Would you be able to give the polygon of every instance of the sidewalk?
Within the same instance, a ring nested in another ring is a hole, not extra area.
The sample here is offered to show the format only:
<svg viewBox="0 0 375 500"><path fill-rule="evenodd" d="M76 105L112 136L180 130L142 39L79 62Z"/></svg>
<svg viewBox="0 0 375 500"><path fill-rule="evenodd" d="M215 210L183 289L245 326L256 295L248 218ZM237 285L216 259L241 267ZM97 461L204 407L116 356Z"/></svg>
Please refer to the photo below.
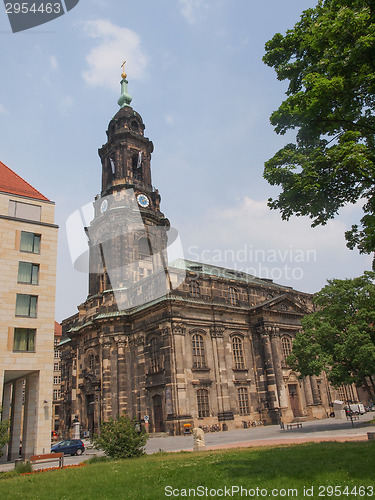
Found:
<svg viewBox="0 0 375 500"><path fill-rule="evenodd" d="M370 412L360 417L360 421L355 421L353 429L350 421L331 419L317 420L304 422L302 428L290 430L281 430L278 425L241 429L223 432L205 433L205 439L207 450L239 447L262 446L270 446L284 444L296 444L306 442L333 441L362 441L368 439L367 432L375 432L375 426L370 426L366 423L375 417L375 412ZM160 451L193 451L193 436L177 436L175 437L153 438L148 440L146 447L146 453L150 454Z"/></svg>

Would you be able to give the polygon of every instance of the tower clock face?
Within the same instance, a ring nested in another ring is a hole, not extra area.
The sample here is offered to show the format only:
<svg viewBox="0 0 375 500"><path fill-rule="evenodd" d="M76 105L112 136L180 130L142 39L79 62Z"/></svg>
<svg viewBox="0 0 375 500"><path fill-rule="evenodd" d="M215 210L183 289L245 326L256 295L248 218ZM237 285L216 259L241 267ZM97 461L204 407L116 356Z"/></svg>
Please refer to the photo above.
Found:
<svg viewBox="0 0 375 500"><path fill-rule="evenodd" d="M100 210L102 214L107 210L108 206L108 200L105 199L102 203L100 207Z"/></svg>
<svg viewBox="0 0 375 500"><path fill-rule="evenodd" d="M139 194L137 197L137 201L140 207L141 206L142 208L146 208L148 207L150 202L148 197L144 194Z"/></svg>

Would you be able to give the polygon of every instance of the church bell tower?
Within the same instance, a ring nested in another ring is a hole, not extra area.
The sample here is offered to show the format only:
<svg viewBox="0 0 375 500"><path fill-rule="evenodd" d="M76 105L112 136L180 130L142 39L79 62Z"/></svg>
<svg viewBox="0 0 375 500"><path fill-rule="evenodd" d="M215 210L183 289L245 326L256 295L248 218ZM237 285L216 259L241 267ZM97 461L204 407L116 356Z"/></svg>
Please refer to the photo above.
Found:
<svg viewBox="0 0 375 500"><path fill-rule="evenodd" d="M121 95L118 101L120 109L109 122L107 133L107 142L98 150L102 166L102 182L101 193L94 202L95 217L87 231L90 249L89 297L110 290L128 290L137 283L155 274L156 270L165 269L166 263L167 232L170 225L168 220L160 210L161 198L157 189L152 186L151 173L151 155L153 151L153 143L144 134L145 126L141 116L130 105L132 99L128 92L127 75L123 69L121 84Z"/></svg>

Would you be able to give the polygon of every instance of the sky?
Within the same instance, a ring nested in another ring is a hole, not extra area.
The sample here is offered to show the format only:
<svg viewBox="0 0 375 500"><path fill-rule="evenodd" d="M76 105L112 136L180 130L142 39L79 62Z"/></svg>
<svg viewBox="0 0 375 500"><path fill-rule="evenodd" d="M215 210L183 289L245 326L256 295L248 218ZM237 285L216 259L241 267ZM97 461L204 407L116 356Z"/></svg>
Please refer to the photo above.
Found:
<svg viewBox="0 0 375 500"><path fill-rule="evenodd" d="M267 208L267 198L277 196L279 188L270 186L263 178L264 163L288 142L293 141L293 135L277 136L268 119L285 97L286 83L278 81L274 71L262 62L265 42L278 32L284 33L298 21L303 10L316 5L314 0L269 0L265 3L246 0L81 0L74 9L49 23L18 33L12 33L4 8L0 4L0 160L56 203L55 220L59 227L56 304L56 321L76 314L77 308L87 297L87 275L74 270L70 257L65 224L74 211L91 202L100 191L101 167L98 150L105 142L108 123L118 110L117 100L120 94L121 64L125 60L133 109L140 113L146 126L145 135L153 141L152 180L162 196L162 210L179 233L185 258L237 269L310 293L322 289L327 279L356 277L371 268L371 258L346 249L344 233L362 215L360 206L346 206L325 227L311 228L308 217L282 221L279 213Z"/></svg>

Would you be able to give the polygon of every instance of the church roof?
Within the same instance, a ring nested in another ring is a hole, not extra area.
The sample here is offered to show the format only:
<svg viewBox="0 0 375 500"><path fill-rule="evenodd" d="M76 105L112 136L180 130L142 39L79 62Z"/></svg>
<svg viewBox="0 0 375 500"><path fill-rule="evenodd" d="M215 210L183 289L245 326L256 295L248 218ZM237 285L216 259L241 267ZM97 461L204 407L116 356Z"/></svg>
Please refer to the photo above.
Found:
<svg viewBox="0 0 375 500"><path fill-rule="evenodd" d="M170 267L192 272L199 274L203 274L213 276L220 278L234 280L242 282L251 283L283 289L293 289L290 287L274 283L272 279L260 278L242 271L225 268L205 263L201 263L183 259L178 259L170 264Z"/></svg>
<svg viewBox="0 0 375 500"><path fill-rule="evenodd" d="M22 196L34 199L46 201L51 201L43 195L26 181L4 164L0 160L0 192L16 195Z"/></svg>

